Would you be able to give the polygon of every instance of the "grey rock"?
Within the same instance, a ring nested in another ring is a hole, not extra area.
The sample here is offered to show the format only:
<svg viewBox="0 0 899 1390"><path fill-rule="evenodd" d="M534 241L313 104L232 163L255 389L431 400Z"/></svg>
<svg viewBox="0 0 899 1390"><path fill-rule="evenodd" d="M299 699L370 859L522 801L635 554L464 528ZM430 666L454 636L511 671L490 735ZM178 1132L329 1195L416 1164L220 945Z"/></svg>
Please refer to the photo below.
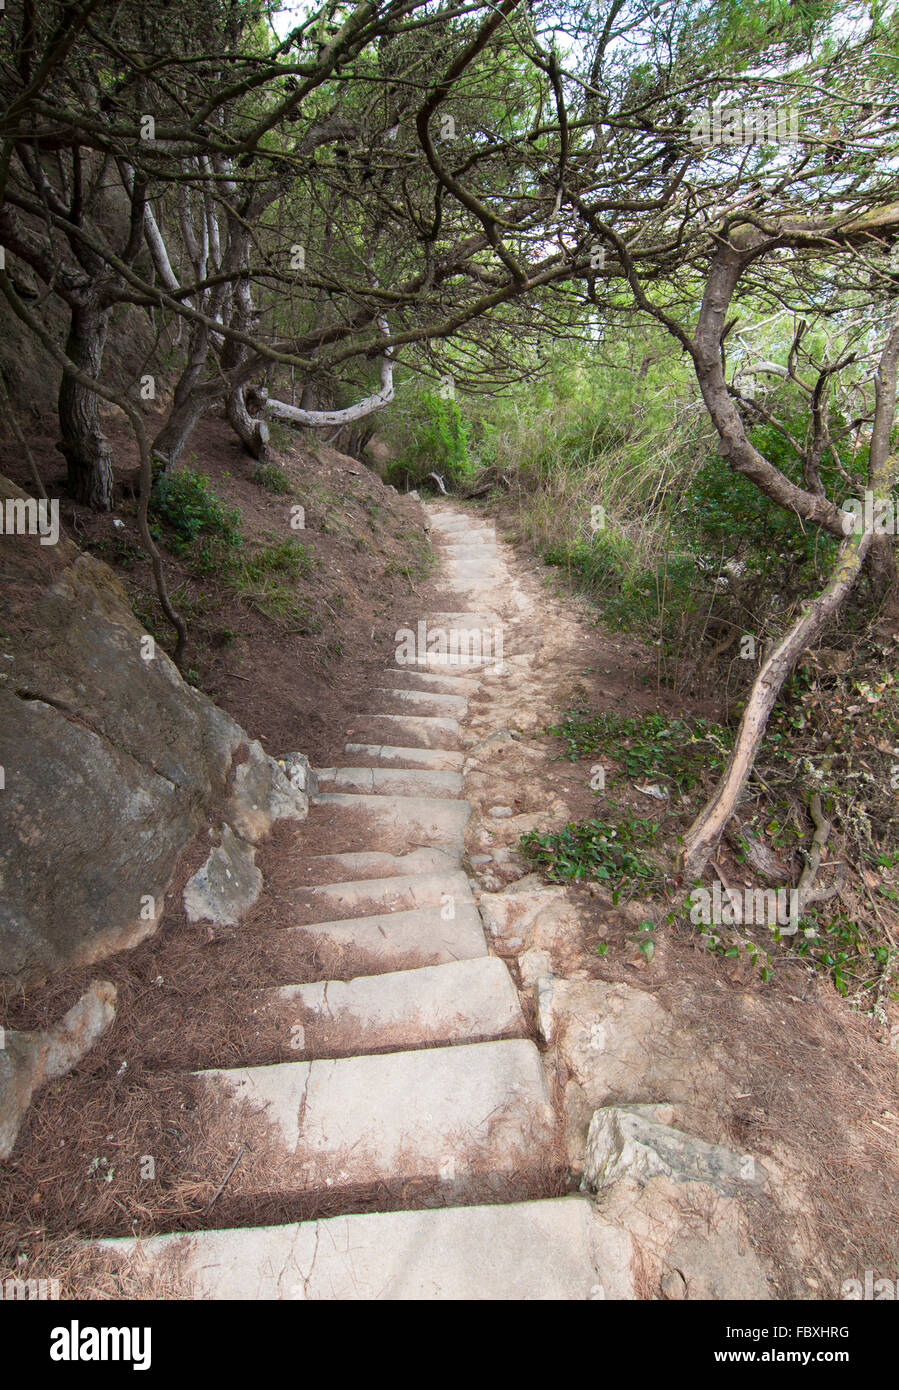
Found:
<svg viewBox="0 0 899 1390"><path fill-rule="evenodd" d="M527 987L534 985L543 977L552 976L552 958L548 951L534 947L524 952L519 959L519 966L523 985Z"/></svg>
<svg viewBox="0 0 899 1390"><path fill-rule="evenodd" d="M616 1107L612 1106L595 1111L589 1127L584 1168L584 1184L595 1191L628 1176L642 1182L661 1176L677 1182L695 1182L705 1184L727 1197L764 1185L765 1169L750 1155L741 1155L723 1146L709 1143L658 1121L653 1106Z"/></svg>
<svg viewBox="0 0 899 1390"><path fill-rule="evenodd" d="M0 1159L7 1159L12 1152L23 1119L34 1093L45 1081L58 1078L70 1071L110 1025L115 1017L116 988L108 981L94 981L86 992L53 1028L39 1032L0 1031L3 1045L0 1049Z"/></svg>
<svg viewBox="0 0 899 1390"><path fill-rule="evenodd" d="M292 752L281 756L276 761L293 787L300 792L305 793L307 797L315 794L317 789L315 772L306 756L300 752Z"/></svg>
<svg viewBox="0 0 899 1390"><path fill-rule="evenodd" d="M137 944L156 929L164 908L165 894L182 850L206 827L227 822L244 839L255 844L281 816L305 817L308 793L280 767L221 708L185 682L158 644L150 652L148 635L133 615L127 593L111 570L61 535L57 546L41 548L36 538L16 538L16 620L2 636L4 682L0 688L0 763L5 773L5 789L0 798L0 975L31 986L64 965L89 963ZM0 477L0 500L25 494Z"/></svg>
<svg viewBox="0 0 899 1390"><path fill-rule="evenodd" d="M308 793L288 777L286 770L265 753L258 741L253 740L246 744L247 751L244 760L235 764L231 791L225 806L224 817L244 840L257 844L266 837L275 821L286 818L303 819L308 813ZM298 777L303 769L294 764L294 771ZM303 780L307 782L311 779L303 774Z"/></svg>
<svg viewBox="0 0 899 1390"><path fill-rule="evenodd" d="M255 864L255 849L235 834L228 825L223 825L221 845L212 850L203 866L189 880L184 891L184 904L189 920L207 919L218 925L236 925L241 917L258 899L264 878Z"/></svg>
<svg viewBox="0 0 899 1390"><path fill-rule="evenodd" d="M593 1109L616 1104L631 1106L633 1102L663 1096L672 1103L689 1107L716 1106L727 1066L712 1046L698 1047L695 1035L684 1029L682 1022L667 1011L653 994L629 985L598 980L556 979L538 1002L538 1025L545 1040L554 1044L559 1062L583 1087ZM535 935L530 943L553 949L551 942Z"/></svg>

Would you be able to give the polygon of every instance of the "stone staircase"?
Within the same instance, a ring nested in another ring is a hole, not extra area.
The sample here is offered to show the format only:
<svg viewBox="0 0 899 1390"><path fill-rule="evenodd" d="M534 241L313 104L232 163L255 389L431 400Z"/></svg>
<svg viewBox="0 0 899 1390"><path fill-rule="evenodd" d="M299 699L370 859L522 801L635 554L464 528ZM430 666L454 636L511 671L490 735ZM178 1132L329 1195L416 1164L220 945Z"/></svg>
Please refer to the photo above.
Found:
<svg viewBox="0 0 899 1390"><path fill-rule="evenodd" d="M469 704L496 663L483 656L458 667L427 653L387 671L354 725L345 767L319 769L309 820L325 816L334 851L316 857L322 882L296 892L297 925L278 931L289 962L291 941L342 962L341 978L256 991L247 1006L289 1032L297 1060L270 1065L198 1070L200 1121L226 1143L251 1112L258 1126L253 1163L242 1175L242 1196L279 1194L286 1202L325 1190L337 1215L290 1224L169 1234L99 1243L141 1269L172 1268L200 1298L277 1299L568 1299L633 1297L629 1241L581 1195L526 1200L536 1192L561 1191L558 1125L546 1074L506 963L490 954L472 886L461 865L470 806L463 798L463 731ZM495 628L501 621L504 567L492 527L448 510L430 511L435 546L442 552L446 589L473 609L428 614L429 627ZM358 1196L387 1187L413 1193L408 1210L360 1211Z"/></svg>

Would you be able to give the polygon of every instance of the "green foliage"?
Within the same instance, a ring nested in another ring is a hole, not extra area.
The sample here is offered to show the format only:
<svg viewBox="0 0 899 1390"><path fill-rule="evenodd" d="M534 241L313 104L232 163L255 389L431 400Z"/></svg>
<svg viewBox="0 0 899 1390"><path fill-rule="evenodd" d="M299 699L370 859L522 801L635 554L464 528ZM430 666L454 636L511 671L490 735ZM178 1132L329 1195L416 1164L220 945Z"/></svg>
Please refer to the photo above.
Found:
<svg viewBox="0 0 899 1390"><path fill-rule="evenodd" d="M816 906L807 909L795 934L785 934L775 927L765 945L748 936L746 927L725 929L714 925L702 925L699 930L705 949L728 959L744 959L760 969L760 977L764 982L771 978L775 961L800 960L815 973L830 979L838 993L867 1006L872 997L876 999L885 984L894 984L899 963L895 947L877 939L853 918L842 903L835 909Z"/></svg>
<svg viewBox="0 0 899 1390"><path fill-rule="evenodd" d="M309 547L292 538L288 538L278 543L262 548L253 555L242 559L240 569L242 578L251 584L271 575L297 577L308 577L313 571L315 564L315 558Z"/></svg>
<svg viewBox="0 0 899 1390"><path fill-rule="evenodd" d="M541 835L534 830L521 838L520 848L525 857L552 882L599 880L618 890L627 883L638 881L645 887L662 879L659 866L640 851L656 843L659 831L658 825L647 819L627 814L618 825L596 819L578 823L572 821L560 831Z"/></svg>
<svg viewBox="0 0 899 1390"><path fill-rule="evenodd" d="M732 471L720 456L711 453L695 472L679 506L675 522L694 551L707 556L739 557L753 572L764 573L770 571L772 554L796 567L816 567L820 573L831 564L838 542L814 528L803 527L796 516L767 498L750 480ZM750 431L750 440L762 455L798 485L802 482L796 457L781 432L766 424ZM847 490L832 464L822 466L822 480L830 495L842 496ZM790 432L801 439L806 424L800 419L785 422ZM864 485L864 460L861 454L854 460L860 487ZM842 465L848 469L853 464L847 453Z"/></svg>
<svg viewBox="0 0 899 1390"><path fill-rule="evenodd" d="M846 997L851 991L864 993L879 986L884 975L894 973L897 963L895 949L883 942L874 942L841 904L836 911L823 911L818 907L809 908L795 940L795 953L823 973L829 974L838 992Z"/></svg>
<svg viewBox="0 0 899 1390"><path fill-rule="evenodd" d="M694 608L697 577L695 557L681 552L663 553L644 564L636 563L631 538L623 531L605 529L596 532L590 539L577 538L573 542L550 545L542 555L547 565L565 569L571 579L600 603L603 620L612 628L630 630L653 626L667 606L676 606L682 613Z"/></svg>
<svg viewBox="0 0 899 1390"><path fill-rule="evenodd" d="M117 532L110 538L98 538L91 543L90 549L111 564L127 568L144 558L144 552L127 535L123 536Z"/></svg>
<svg viewBox="0 0 899 1390"><path fill-rule="evenodd" d="M446 399L437 392L423 391L414 396L397 430L400 455L388 468L388 480L395 485L415 487L425 484L428 474L434 472L440 475L448 491L471 475L472 466L468 450L468 429L455 398Z"/></svg>
<svg viewBox="0 0 899 1390"><path fill-rule="evenodd" d="M250 481L275 494L284 495L292 493L293 489L290 481L284 470L273 462L258 465L249 476Z"/></svg>
<svg viewBox="0 0 899 1390"><path fill-rule="evenodd" d="M567 713L562 722L545 730L566 742L566 757L572 761L591 758L600 753L610 755L623 764L627 777L666 781L683 794L700 782L703 772L718 773L723 766L732 733L718 724L698 717L676 718L651 713L630 717L611 712L593 714L583 709L576 709Z"/></svg>
<svg viewBox="0 0 899 1390"><path fill-rule="evenodd" d="M217 537L229 547L237 548L242 545L239 510L223 502L214 491L208 479L201 473L186 468L175 472L159 472L154 479L150 497L151 532L157 539L164 539L174 552L182 553L201 535Z"/></svg>
<svg viewBox="0 0 899 1390"><path fill-rule="evenodd" d="M296 588L296 580L309 577L316 566L315 556L309 548L291 537L278 543L264 547L251 556L241 556L227 573L228 582L258 611L272 620L286 624L291 629L305 635L317 631L319 625Z"/></svg>
<svg viewBox="0 0 899 1390"><path fill-rule="evenodd" d="M727 959L744 958L753 967L758 968L762 982L766 982L772 977L772 958L769 949L751 940L733 940L723 937L714 925L700 925L699 932L704 949ZM687 909L691 904L691 899L687 897ZM673 921L673 913L669 919Z"/></svg>

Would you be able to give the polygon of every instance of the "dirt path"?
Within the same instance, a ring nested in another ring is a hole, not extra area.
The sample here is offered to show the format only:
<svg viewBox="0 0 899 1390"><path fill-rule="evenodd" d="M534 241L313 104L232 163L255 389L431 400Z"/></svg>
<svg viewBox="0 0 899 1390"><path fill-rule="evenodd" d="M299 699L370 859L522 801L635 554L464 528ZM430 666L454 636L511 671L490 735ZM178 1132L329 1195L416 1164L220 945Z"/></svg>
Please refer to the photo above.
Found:
<svg viewBox="0 0 899 1390"><path fill-rule="evenodd" d="M444 510L430 518L443 561L446 608L415 615L408 643L354 724L345 767L321 769L308 828L325 816L331 852L322 856L322 882L309 886L305 924L287 929L340 962L340 978L263 991L255 1007L289 1033L297 1060L275 1065L200 1071L200 1106L208 1131L226 1140L247 1129L253 1159L242 1163L238 1191L295 1194L414 1187L414 1209L355 1213L278 1227L246 1227L107 1244L156 1274L167 1260L198 1295L210 1297L630 1297L633 1287L626 1237L598 1215L587 1196L541 1196L564 1188L566 1164L558 1108L510 967L491 950L464 862L472 805L462 797L464 774L477 778L479 732L521 704L527 669L571 636L559 629L534 641L534 606L499 554L493 528ZM504 864L501 845L479 863ZM508 832L517 834L520 818L509 807ZM494 837L486 827L475 832L482 845Z"/></svg>
<svg viewBox="0 0 899 1390"><path fill-rule="evenodd" d="M794 997L788 984L763 995L726 962L710 961L674 933L659 932L651 965L632 943L636 925L653 906L615 903L595 884L577 891L543 885L517 851L521 834L589 815L595 801L582 770L554 762L540 731L564 702L606 686L609 701L647 707L653 696L627 687L612 639L591 640L571 604L548 593L488 524L445 505L428 512L442 575L398 639L396 658L349 723L344 766L321 769L308 820L285 851L300 865L286 917L261 928L275 967L270 987L238 993L229 1008L243 1012L236 1058L223 1028L198 1031L191 1118L223 1169L204 1222L171 1220L168 1234L103 1242L128 1267L132 1288L173 1289L212 1298L694 1298L834 1297L859 1260L889 1259L890 1237L863 1227L861 1212L896 1209L895 1165L879 1130L889 1129L889 1065L865 1030L821 1000ZM821 1106L846 1135L841 1150L821 1122ZM278 1049L248 1045L248 1022ZM792 1078L790 1058L801 1052L802 1084ZM860 1078L847 1096L847 1067Z"/></svg>

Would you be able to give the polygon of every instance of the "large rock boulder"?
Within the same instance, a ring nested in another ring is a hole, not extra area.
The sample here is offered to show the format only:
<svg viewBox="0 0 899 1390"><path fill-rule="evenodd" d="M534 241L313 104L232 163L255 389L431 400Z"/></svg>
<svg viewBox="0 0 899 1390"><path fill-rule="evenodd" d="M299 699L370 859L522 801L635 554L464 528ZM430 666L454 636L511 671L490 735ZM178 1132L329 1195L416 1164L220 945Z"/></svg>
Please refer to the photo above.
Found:
<svg viewBox="0 0 899 1390"><path fill-rule="evenodd" d="M42 545L38 536L0 534L0 782L0 975L32 983L65 964L86 963L135 944L156 929L177 858L202 827L229 828L247 844L256 845L280 816L304 817L309 806L305 789L212 701L189 685L134 617L124 588L108 566L81 552L62 534L56 545ZM0 477L0 500L25 495Z"/></svg>

